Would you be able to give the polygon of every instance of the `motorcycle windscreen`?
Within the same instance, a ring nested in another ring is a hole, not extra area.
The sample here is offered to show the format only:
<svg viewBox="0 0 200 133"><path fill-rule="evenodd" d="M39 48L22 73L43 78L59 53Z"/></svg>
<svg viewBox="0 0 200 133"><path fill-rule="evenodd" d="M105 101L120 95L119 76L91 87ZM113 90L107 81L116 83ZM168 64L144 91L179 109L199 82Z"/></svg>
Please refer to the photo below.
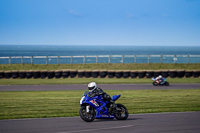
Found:
<svg viewBox="0 0 200 133"><path fill-rule="evenodd" d="M114 95L112 98L113 101L115 101L122 95Z"/></svg>

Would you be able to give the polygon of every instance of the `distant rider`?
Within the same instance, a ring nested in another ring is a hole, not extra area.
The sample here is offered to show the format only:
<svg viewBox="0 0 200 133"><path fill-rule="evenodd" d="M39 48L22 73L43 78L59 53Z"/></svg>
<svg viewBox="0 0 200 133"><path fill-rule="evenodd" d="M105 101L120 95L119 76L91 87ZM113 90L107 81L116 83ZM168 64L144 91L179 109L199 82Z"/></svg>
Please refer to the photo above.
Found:
<svg viewBox="0 0 200 133"><path fill-rule="evenodd" d="M155 81L159 84L163 84L164 80L162 76L160 74L158 77L157 76Z"/></svg>
<svg viewBox="0 0 200 133"><path fill-rule="evenodd" d="M97 84L94 82L92 82L88 84L88 88L89 92L90 92L89 97L92 97L102 95L102 99L103 101L107 101L110 103L107 105L105 105L109 108L111 106L109 105L113 103L113 102L110 96L104 92L101 88L97 87Z"/></svg>

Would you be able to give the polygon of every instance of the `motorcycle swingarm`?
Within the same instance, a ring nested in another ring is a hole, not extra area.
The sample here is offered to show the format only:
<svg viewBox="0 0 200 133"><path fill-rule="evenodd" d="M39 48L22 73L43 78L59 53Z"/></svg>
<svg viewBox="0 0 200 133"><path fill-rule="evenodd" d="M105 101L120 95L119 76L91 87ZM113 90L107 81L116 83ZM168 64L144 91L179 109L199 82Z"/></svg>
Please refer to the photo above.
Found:
<svg viewBox="0 0 200 133"><path fill-rule="evenodd" d="M118 110L113 110L112 113L117 114L121 114L122 109L121 111L121 109L116 109Z"/></svg>

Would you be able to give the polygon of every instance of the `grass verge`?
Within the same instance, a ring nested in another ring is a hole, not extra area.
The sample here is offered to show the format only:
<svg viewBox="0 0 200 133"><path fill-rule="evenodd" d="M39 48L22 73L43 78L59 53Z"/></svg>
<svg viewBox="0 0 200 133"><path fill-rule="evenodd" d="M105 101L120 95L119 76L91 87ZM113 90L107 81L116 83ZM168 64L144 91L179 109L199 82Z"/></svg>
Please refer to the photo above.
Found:
<svg viewBox="0 0 200 133"><path fill-rule="evenodd" d="M34 91L30 92L0 92L0 119L8 119L31 118L38 118L55 117L59 117L78 116L80 107L79 101L84 91ZM171 112L197 111L200 111L200 89L186 89L182 90L180 89L174 90L117 90L111 91L113 90L106 91L109 95L122 94L121 98L115 103L122 103L127 107L130 114L143 113Z"/></svg>
<svg viewBox="0 0 200 133"><path fill-rule="evenodd" d="M154 63L146 64L148 63L142 64L135 64L133 63L129 64L125 64L117 63L111 64L105 63L107 64L101 63L99 64L59 64L61 65L55 64L42 65L44 64L36 65L35 63L34 65L28 64L0 64L0 70L4 70L2 71L9 70L56 70L67 69L86 70L159 70L166 69L164 70L173 69L195 70L199 70L200 66L200 63L192 64L168 64Z"/></svg>
<svg viewBox="0 0 200 133"><path fill-rule="evenodd" d="M136 78L132 79L128 78L129 79L119 78L121 79L113 78L77 78L68 78L64 79L62 78L60 79L0 79L0 85L48 85L71 84L88 84L88 83L93 81L98 83L99 84L133 84L148 83L152 83L152 80L149 78L142 78L140 79ZM167 78L168 82L173 83L200 83L200 79L198 78Z"/></svg>

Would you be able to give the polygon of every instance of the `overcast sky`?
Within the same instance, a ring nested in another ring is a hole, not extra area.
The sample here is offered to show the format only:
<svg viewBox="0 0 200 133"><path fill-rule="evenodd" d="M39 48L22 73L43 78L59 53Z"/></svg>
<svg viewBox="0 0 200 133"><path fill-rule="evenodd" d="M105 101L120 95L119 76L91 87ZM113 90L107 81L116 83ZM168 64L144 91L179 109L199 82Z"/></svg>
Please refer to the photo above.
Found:
<svg viewBox="0 0 200 133"><path fill-rule="evenodd" d="M0 44L24 44L28 45L32 44L79 45L116 45L147 46L154 45L163 46L161 45L170 46L200 46L200 0L0 0Z"/></svg>

